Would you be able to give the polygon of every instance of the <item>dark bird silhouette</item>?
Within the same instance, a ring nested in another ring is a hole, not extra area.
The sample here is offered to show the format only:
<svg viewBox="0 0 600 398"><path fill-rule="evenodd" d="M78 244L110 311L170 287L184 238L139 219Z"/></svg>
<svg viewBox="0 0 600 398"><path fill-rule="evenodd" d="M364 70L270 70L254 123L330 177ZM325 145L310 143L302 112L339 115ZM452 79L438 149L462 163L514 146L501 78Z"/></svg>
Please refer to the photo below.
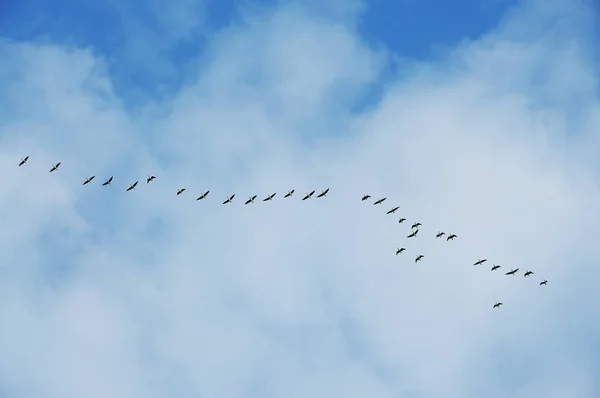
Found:
<svg viewBox="0 0 600 398"><path fill-rule="evenodd" d="M20 167L21 166L25 165L27 162L29 158L29 156L24 157L26 158L21 159L21 160L18 166Z"/></svg>
<svg viewBox="0 0 600 398"><path fill-rule="evenodd" d="M138 183L138 181L136 181L136 182L129 186L130 187L125 190L128 191L134 190Z"/></svg>
<svg viewBox="0 0 600 398"><path fill-rule="evenodd" d="M421 224L421 223L414 223L411 227L411 229L417 228L422 225Z"/></svg>
<svg viewBox="0 0 600 398"><path fill-rule="evenodd" d="M178 190L176 195L178 196L182 194L184 191L185 193L185 190L187 189L183 188Z"/></svg>
<svg viewBox="0 0 600 398"><path fill-rule="evenodd" d="M540 283L539 285L541 286L544 285L547 285L547 282L549 281L545 280L541 282Z"/></svg>
<svg viewBox="0 0 600 398"><path fill-rule="evenodd" d="M102 185L103 186L105 186L110 185L113 179L113 176L110 177L110 178L105 181Z"/></svg>
<svg viewBox="0 0 600 398"><path fill-rule="evenodd" d="M408 238L411 238L416 237L419 231L417 228L416 230L415 230L410 234L406 237Z"/></svg>
<svg viewBox="0 0 600 398"><path fill-rule="evenodd" d="M156 177L152 175L149 175L147 178L147 183L148 183L156 179Z"/></svg>
<svg viewBox="0 0 600 398"><path fill-rule="evenodd" d="M306 194L306 196L302 199L303 201L308 199L312 197L312 196L315 192L315 190L312 191Z"/></svg>
<svg viewBox="0 0 600 398"><path fill-rule="evenodd" d="M491 271L494 271L502 267L498 265L493 265L493 268L492 266Z"/></svg>
<svg viewBox="0 0 600 398"><path fill-rule="evenodd" d="M396 252L396 256L397 255L405 251L406 250L403 246L402 248L397 248Z"/></svg>
<svg viewBox="0 0 600 398"><path fill-rule="evenodd" d="M406 221L406 219L401 217L398 222L399 223L404 223L402 222Z"/></svg>
<svg viewBox="0 0 600 398"><path fill-rule="evenodd" d="M253 203L257 196L258 195L255 195L251 197L245 202L245 205L252 203Z"/></svg>
<svg viewBox="0 0 600 398"><path fill-rule="evenodd" d="M367 194L363 195L363 196L361 200L364 201L369 200L367 199L371 198L371 196Z"/></svg>
<svg viewBox="0 0 600 398"><path fill-rule="evenodd" d="M418 255L417 257L416 255L415 262L416 263L421 260L424 256L425 255Z"/></svg>
<svg viewBox="0 0 600 398"><path fill-rule="evenodd" d="M493 308L498 308L504 304L501 302L496 302L498 303L494 304Z"/></svg>
<svg viewBox="0 0 600 398"><path fill-rule="evenodd" d="M514 269L506 273L505 275L515 275L516 273L519 269L519 268L515 269Z"/></svg>
<svg viewBox="0 0 600 398"><path fill-rule="evenodd" d="M373 203L373 205L377 205L383 203L386 199L386 197L382 198L381 198L377 200Z"/></svg>
<svg viewBox="0 0 600 398"><path fill-rule="evenodd" d="M293 195L295 190L293 189L287 193L284 197L284 198L288 198L292 196Z"/></svg>
<svg viewBox="0 0 600 398"><path fill-rule="evenodd" d="M477 266L482 264L486 262L488 260L486 259L480 259L474 263L473 266Z"/></svg>
<svg viewBox="0 0 600 398"><path fill-rule="evenodd" d="M61 162L59 162L53 166L49 172L53 172L59 168L61 164Z"/></svg>
<svg viewBox="0 0 600 398"><path fill-rule="evenodd" d="M321 192L317 197L318 198L325 197L329 191L329 188L327 188L327 189Z"/></svg>
<svg viewBox="0 0 600 398"><path fill-rule="evenodd" d="M95 177L96 176L92 176L88 178L83 182L82 186L83 185L86 185L90 183Z"/></svg>
<svg viewBox="0 0 600 398"><path fill-rule="evenodd" d="M232 195L223 202L222 204L226 204L231 203L233 199L235 196L235 194Z"/></svg>
<svg viewBox="0 0 600 398"><path fill-rule="evenodd" d="M524 273L524 277L526 277L530 275L531 275L535 274L531 271L527 271Z"/></svg>
<svg viewBox="0 0 600 398"><path fill-rule="evenodd" d="M399 206L393 208L386 212L388 213L385 214L392 214L396 212L399 208Z"/></svg>
<svg viewBox="0 0 600 398"><path fill-rule="evenodd" d="M452 234L447 237L447 241L453 240L458 237L456 236L458 235L453 234Z"/></svg>
<svg viewBox="0 0 600 398"><path fill-rule="evenodd" d="M445 232L438 232L436 236L436 238L440 238L444 236L445 234Z"/></svg>
<svg viewBox="0 0 600 398"><path fill-rule="evenodd" d="M263 200L264 202L268 201L272 201L276 194L277 193L273 193L273 194L268 196L264 199Z"/></svg>
<svg viewBox="0 0 600 398"><path fill-rule="evenodd" d="M201 195L196 199L197 201L200 200L205 199L209 193L211 191L209 190L207 191Z"/></svg>

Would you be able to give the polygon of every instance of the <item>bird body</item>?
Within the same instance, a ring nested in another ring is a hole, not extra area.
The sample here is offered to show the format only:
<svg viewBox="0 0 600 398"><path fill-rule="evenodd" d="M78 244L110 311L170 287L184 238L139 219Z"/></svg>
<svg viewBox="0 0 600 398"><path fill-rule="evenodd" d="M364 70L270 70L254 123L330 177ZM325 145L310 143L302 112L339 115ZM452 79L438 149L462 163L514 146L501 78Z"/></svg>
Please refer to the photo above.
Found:
<svg viewBox="0 0 600 398"><path fill-rule="evenodd" d="M373 205L377 205L383 203L386 199L386 197L382 198L381 198L377 200L373 203Z"/></svg>
<svg viewBox="0 0 600 398"><path fill-rule="evenodd" d="M289 191L284 197L284 198L288 198L292 196L295 190L293 189Z"/></svg>
<svg viewBox="0 0 600 398"><path fill-rule="evenodd" d="M96 176L92 176L88 178L83 182L82 186L83 185L86 185L90 183L95 177Z"/></svg>
<svg viewBox="0 0 600 398"><path fill-rule="evenodd" d="M399 208L399 206L393 208L386 212L388 213L385 214L392 214L396 212Z"/></svg>
<svg viewBox="0 0 600 398"><path fill-rule="evenodd" d="M49 172L53 172L57 170L60 167L61 163L62 162L59 162L53 166Z"/></svg>
<svg viewBox="0 0 600 398"><path fill-rule="evenodd" d="M208 195L210 191L209 189L208 191L207 191L201 195L196 199L197 201L200 200L205 199Z"/></svg>
<svg viewBox="0 0 600 398"><path fill-rule="evenodd" d="M317 198L325 197L329 191L329 188L327 188L318 195Z"/></svg>
<svg viewBox="0 0 600 398"><path fill-rule="evenodd" d="M20 166L18 167L22 166L27 163L28 159L29 159L29 155L24 158L22 159L21 160L18 166Z"/></svg>
<svg viewBox="0 0 600 398"><path fill-rule="evenodd" d="M105 186L110 185L113 179L113 176L110 177L110 178L105 181L102 185L103 186Z"/></svg>
<svg viewBox="0 0 600 398"><path fill-rule="evenodd" d="M421 260L424 256L425 255L418 255L417 257L416 255L415 262L416 263Z"/></svg>
<svg viewBox="0 0 600 398"><path fill-rule="evenodd" d="M137 181L128 187L126 191L129 191L134 190L138 183L138 181Z"/></svg>

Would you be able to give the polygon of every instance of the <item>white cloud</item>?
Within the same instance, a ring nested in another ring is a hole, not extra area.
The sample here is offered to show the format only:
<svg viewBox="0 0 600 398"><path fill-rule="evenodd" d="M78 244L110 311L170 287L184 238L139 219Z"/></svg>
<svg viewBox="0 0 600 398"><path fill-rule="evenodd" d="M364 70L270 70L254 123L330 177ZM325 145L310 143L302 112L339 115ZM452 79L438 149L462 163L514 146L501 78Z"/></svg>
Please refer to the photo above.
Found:
<svg viewBox="0 0 600 398"><path fill-rule="evenodd" d="M145 112L129 115L114 94L102 60L83 50L2 43L5 112L0 115L0 165L5 172L0 192L0 337L0 390L7 396L81 397L243 396L450 397L593 397L597 390L598 307L595 283L600 255L594 233L600 214L596 167L589 144L599 141L595 69L587 53L585 23L574 5L532 3L515 11L496 31L478 41L460 45L435 62L403 65L403 75L385 89L381 102L360 116L349 111L367 87L377 80L389 55L371 49L351 30L292 5L282 6L274 13L246 13L241 24L219 33L202 63L199 78L168 103L155 103ZM470 265L480 257L503 266L501 274ZM326 199L299 200L306 191L332 188ZM359 201L365 193L389 198L380 208ZM409 223L401 225L384 211L396 204ZM503 276L512 267L536 272L532 278ZM438 229L460 235L454 243L434 239ZM405 239L414 220L424 224L417 240ZM547 21L558 21L556 33L544 36ZM242 201L255 192L261 201L245 207ZM275 202L264 204L261 197L277 191ZM114 173L113 187L100 187L100 183ZM84 178L96 174L94 185L81 187ZM19 169L15 164L28 153L30 163ZM57 160L64 164L56 174L47 171ZM205 202L194 201L206 189L212 190ZM237 194L231 206L220 204L231 193ZM286 190L297 189L292 200L282 200ZM124 191L136 179L141 182L135 192ZM424 263L414 265L414 255L424 253ZM393 256L398 245L408 248L405 254ZM153 183L145 184L146 174L158 175ZM498 311L490 307L498 300L506 304Z"/></svg>

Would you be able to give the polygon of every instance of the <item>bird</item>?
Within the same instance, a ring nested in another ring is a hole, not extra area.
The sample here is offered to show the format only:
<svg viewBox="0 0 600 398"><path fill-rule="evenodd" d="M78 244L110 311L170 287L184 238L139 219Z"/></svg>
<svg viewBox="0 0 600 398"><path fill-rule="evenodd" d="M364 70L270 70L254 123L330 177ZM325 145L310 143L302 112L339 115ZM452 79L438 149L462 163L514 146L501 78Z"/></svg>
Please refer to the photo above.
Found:
<svg viewBox="0 0 600 398"><path fill-rule="evenodd" d="M231 203L233 199L235 196L235 194L232 195L225 200L222 204L226 204Z"/></svg>
<svg viewBox="0 0 600 398"><path fill-rule="evenodd" d="M416 230L407 236L407 238L409 238L416 237L419 231L417 228Z"/></svg>
<svg viewBox="0 0 600 398"><path fill-rule="evenodd" d="M56 170L60 167L61 163L62 162L59 162L53 166L49 172L52 172Z"/></svg>
<svg viewBox="0 0 600 398"><path fill-rule="evenodd" d="M388 213L385 214L392 214L396 212L399 208L399 206L393 208L386 212Z"/></svg>
<svg viewBox="0 0 600 398"><path fill-rule="evenodd" d="M498 303L494 304L493 308L498 308L504 304L501 302L496 302Z"/></svg>
<svg viewBox="0 0 600 398"><path fill-rule="evenodd" d="M402 223L405 221L406 221L406 219L401 217L398 222L399 223L401 224Z"/></svg>
<svg viewBox="0 0 600 398"><path fill-rule="evenodd" d="M92 176L88 178L83 182L82 186L83 185L86 185L90 183L95 177L96 176Z"/></svg>
<svg viewBox="0 0 600 398"><path fill-rule="evenodd" d="M276 194L277 193L273 193L273 194L268 196L264 199L263 200L264 202L268 201L272 201Z"/></svg>
<svg viewBox="0 0 600 398"><path fill-rule="evenodd" d="M474 263L473 266L481 265L482 264L488 260L486 259L480 259Z"/></svg>
<svg viewBox="0 0 600 398"><path fill-rule="evenodd" d="M196 199L197 201L200 200L205 199L209 193L211 191L209 190L205 192Z"/></svg>
<svg viewBox="0 0 600 398"><path fill-rule="evenodd" d="M516 272L520 269L518 268L516 269L514 269L506 273L505 275L512 275L516 274Z"/></svg>
<svg viewBox="0 0 600 398"><path fill-rule="evenodd" d="M105 181L102 185L103 186L105 186L110 185L113 179L113 176L110 177L110 178Z"/></svg>
<svg viewBox="0 0 600 398"><path fill-rule="evenodd" d="M314 190L310 192L305 195L305 197L303 197L302 201L303 199L303 201L308 199L312 197L312 196L315 192L315 190Z"/></svg>
<svg viewBox="0 0 600 398"><path fill-rule="evenodd" d="M544 285L547 285L547 282L549 281L545 280L541 282L540 283L539 285L541 286Z"/></svg>
<svg viewBox="0 0 600 398"><path fill-rule="evenodd" d="M284 197L284 198L288 198L292 196L295 190L293 189L289 191Z"/></svg>
<svg viewBox="0 0 600 398"><path fill-rule="evenodd" d="M445 234L445 232L438 232L436 236L436 238L440 238L444 236Z"/></svg>
<svg viewBox="0 0 600 398"><path fill-rule="evenodd" d="M125 190L128 191L134 190L138 183L138 181L136 181L136 182L129 186L130 187Z"/></svg>
<svg viewBox="0 0 600 398"><path fill-rule="evenodd" d="M257 196L258 195L253 195L255 196L249 197L249 198L245 203L245 205L252 203L253 203Z"/></svg>
<svg viewBox="0 0 600 398"><path fill-rule="evenodd" d="M453 240L458 236L454 234L452 234L447 237L447 241Z"/></svg>
<svg viewBox="0 0 600 398"><path fill-rule="evenodd" d="M422 223L416 222L418 223L414 223L411 227L411 229L417 228L422 225L420 224Z"/></svg>
<svg viewBox="0 0 600 398"><path fill-rule="evenodd" d="M494 271L502 267L499 265L493 265L493 268L492 266L491 271Z"/></svg>
<svg viewBox="0 0 600 398"><path fill-rule="evenodd" d="M425 255L418 255L417 257L416 255L415 262L416 263L421 260L424 256Z"/></svg>
<svg viewBox="0 0 600 398"><path fill-rule="evenodd" d="M318 195L317 198L325 197L329 191L329 188L327 188Z"/></svg>
<svg viewBox="0 0 600 398"><path fill-rule="evenodd" d="M396 253L396 255L400 254L406 250L404 247L400 248L401 247L397 248Z"/></svg>
<svg viewBox="0 0 600 398"><path fill-rule="evenodd" d="M535 274L533 272L528 270L528 272L527 270L524 274L524 277L526 277L530 275L531 275Z"/></svg>
<svg viewBox="0 0 600 398"><path fill-rule="evenodd" d="M361 200L364 201L369 200L367 199L371 198L371 196L367 194L363 195L363 196Z"/></svg>
<svg viewBox="0 0 600 398"><path fill-rule="evenodd" d="M149 175L147 178L147 184L152 181L156 179L156 177L152 175Z"/></svg>
<svg viewBox="0 0 600 398"><path fill-rule="evenodd" d="M373 204L373 205L377 205L383 203L386 199L386 197L382 198L380 198L376 200Z"/></svg>
<svg viewBox="0 0 600 398"><path fill-rule="evenodd" d="M28 159L29 159L29 155L24 158L22 158L18 166L22 166L27 163Z"/></svg>
<svg viewBox="0 0 600 398"><path fill-rule="evenodd" d="M178 190L176 195L178 196L182 194L182 193L187 189L183 188Z"/></svg>

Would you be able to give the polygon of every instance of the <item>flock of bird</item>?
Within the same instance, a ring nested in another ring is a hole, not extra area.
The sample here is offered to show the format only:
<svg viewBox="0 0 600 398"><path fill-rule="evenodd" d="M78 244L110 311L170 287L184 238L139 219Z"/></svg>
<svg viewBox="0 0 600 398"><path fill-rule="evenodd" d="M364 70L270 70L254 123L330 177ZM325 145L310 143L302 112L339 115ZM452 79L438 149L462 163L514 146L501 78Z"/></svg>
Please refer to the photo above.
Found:
<svg viewBox="0 0 600 398"><path fill-rule="evenodd" d="M455 233L449 234L441 231L436 234L436 240L445 237L446 241L452 241L458 237ZM407 237L408 239L417 237L421 223L416 222L411 225L411 232ZM134 190L140 181L135 181L125 189L126 192ZM246 200L244 205L253 204L258 195L253 195ZM196 198L197 201L205 199L209 195L210 191L209 189ZM312 190L311 192L306 193L302 199L303 201L312 198L316 191ZM485 258L476 261L472 266L481 266L489 260ZM95 178L95 174L84 180L82 185L89 185ZM272 193L263 199L262 202L272 201L277 193ZM225 205L231 203L236 195L232 194L221 204ZM406 247L398 247L395 252L396 257L406 251ZM414 260L415 264L421 261L426 257L422 254L417 254ZM60 161L52 166L49 172L54 172L58 170L61 165ZM385 197L374 200L373 205L380 205L388 198ZM520 268L516 268L504 273L508 276L517 274ZM18 165L20 167L26 165L29 159L29 155L22 159ZM113 181L113 175L102 183L102 186L109 186ZM325 197L329 191L328 187L315 197L320 198ZM395 206L386 212L386 214L393 214L401 207ZM150 174L145 181L148 184L157 178ZM291 198L296 190L293 189L286 193L285 198ZM372 197L368 193L362 196L362 202L367 201ZM492 272L496 271L502 267L499 265L493 264L491 268ZM535 274L527 269L522 276L527 277ZM176 191L177 196L183 194L187 189L181 188ZM492 308L498 308L504 304L501 302L496 302ZM403 224L407 219L400 216L398 223ZM548 281L544 280L539 283L540 287L547 285Z"/></svg>

